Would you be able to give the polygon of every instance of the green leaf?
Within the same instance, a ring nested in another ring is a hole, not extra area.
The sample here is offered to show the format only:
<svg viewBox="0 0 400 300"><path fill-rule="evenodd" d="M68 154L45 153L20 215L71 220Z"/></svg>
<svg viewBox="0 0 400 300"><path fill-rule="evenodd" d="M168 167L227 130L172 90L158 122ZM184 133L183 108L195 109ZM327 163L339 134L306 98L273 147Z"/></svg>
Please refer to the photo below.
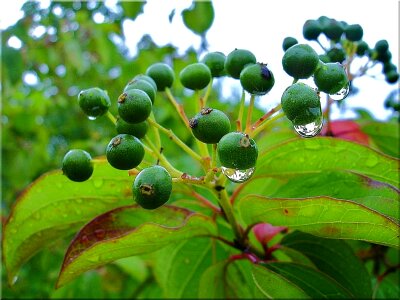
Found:
<svg viewBox="0 0 400 300"><path fill-rule="evenodd" d="M399 229L399 224L387 217L362 205L350 201L337 199L326 197L315 197L294 199L280 198L270 198L254 195L248 195L241 199L238 208L242 217L246 224L265 223L269 223L275 226L286 226L293 229L297 229L317 236L342 239L351 239L362 240L370 242L400 248Z"/></svg>
<svg viewBox="0 0 400 300"><path fill-rule="evenodd" d="M281 275L264 267L260 265L253 265L252 274L255 284L258 288L267 298L272 299L278 298L279 299L308 299L310 298L303 290L293 283Z"/></svg>
<svg viewBox="0 0 400 300"><path fill-rule="evenodd" d="M361 128L363 132L367 134L374 142L381 151L389 155L399 158L400 154L400 144L399 140L400 134L399 129L399 125L396 120L396 122L380 122L373 121L369 122L361 123Z"/></svg>
<svg viewBox="0 0 400 300"><path fill-rule="evenodd" d="M143 9L144 5L148 2L144 1L123 1L119 3L122 6L124 13L125 16L133 20L135 20L138 15L142 13L143 13Z"/></svg>
<svg viewBox="0 0 400 300"><path fill-rule="evenodd" d="M69 282L85 271L96 268L121 258L152 252L172 243L176 243L189 238L216 235L216 227L213 220L200 214L196 214L187 210L171 206L164 206L154 210L145 210L137 206L127 206L112 210L94 219L83 227L71 243L67 251L57 284L58 288Z"/></svg>
<svg viewBox="0 0 400 300"><path fill-rule="evenodd" d="M296 139L278 145L260 154L260 156L255 174L272 175L285 175L302 174L306 172L344 170L364 175L376 180L390 184L396 187L399 185L399 160L392 158L363 145L343 140L325 137L316 137L312 139Z"/></svg>
<svg viewBox="0 0 400 300"><path fill-rule="evenodd" d="M57 239L65 237L79 229L83 224L98 215L116 207L132 203L131 186L132 179L127 176L127 172L122 172L114 169L103 159L95 164L94 174L90 180L80 183L72 182L58 170L44 174L30 185L17 200L3 229L3 254L9 280L10 283L21 266L38 251L52 243Z"/></svg>
<svg viewBox="0 0 400 300"><path fill-rule="evenodd" d="M372 297L371 279L364 265L349 246L345 242L341 240L321 238L308 234L297 231L285 236L282 240L281 244L292 249L294 249L302 253L311 260L316 267L322 272L328 275L350 291L353 298L361 298L366 299Z"/></svg>
<svg viewBox="0 0 400 300"><path fill-rule="evenodd" d="M351 297L351 294L334 280L325 274L312 268L303 265L284 262L272 262L274 263L265 264L264 266L274 272L281 275L289 281L297 286L313 299L320 299L324 298L331 299L347 299Z"/></svg>
<svg viewBox="0 0 400 300"><path fill-rule="evenodd" d="M213 6L211 1L194 1L191 7L182 11L182 15L185 26L195 33L200 35L205 33L211 26L213 22L214 18L214 11Z"/></svg>

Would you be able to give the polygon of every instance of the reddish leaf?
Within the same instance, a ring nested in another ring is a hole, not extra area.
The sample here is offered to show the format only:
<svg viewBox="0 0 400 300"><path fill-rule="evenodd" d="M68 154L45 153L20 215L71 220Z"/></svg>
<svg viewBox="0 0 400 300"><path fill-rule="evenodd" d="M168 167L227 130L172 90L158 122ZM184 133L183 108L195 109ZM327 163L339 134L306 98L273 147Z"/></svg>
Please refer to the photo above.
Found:
<svg viewBox="0 0 400 300"><path fill-rule="evenodd" d="M281 232L286 230L287 228L283 226L274 226L270 224L266 223L262 223L255 225L253 228L254 233L258 241L262 244L266 244L274 237Z"/></svg>
<svg viewBox="0 0 400 300"><path fill-rule="evenodd" d="M337 120L333 121L330 121L329 126L330 131L328 131L328 126L324 127L320 135L327 136L331 136L342 139L347 140L353 141L358 143L366 145L370 145L369 138L360 128L358 124L351 120Z"/></svg>

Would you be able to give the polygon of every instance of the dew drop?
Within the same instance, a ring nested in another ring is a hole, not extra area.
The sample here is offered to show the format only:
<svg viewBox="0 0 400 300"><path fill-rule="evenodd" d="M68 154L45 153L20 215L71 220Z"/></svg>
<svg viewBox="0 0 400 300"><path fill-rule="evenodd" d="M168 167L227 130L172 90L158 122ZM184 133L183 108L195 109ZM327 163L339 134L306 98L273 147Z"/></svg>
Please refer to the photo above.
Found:
<svg viewBox="0 0 400 300"><path fill-rule="evenodd" d="M242 170L230 168L227 168L222 166L221 168L224 175L230 180L234 182L240 183L245 181L249 179L253 174L255 170L255 167L250 168L248 169Z"/></svg>
<svg viewBox="0 0 400 300"><path fill-rule="evenodd" d="M88 116L88 119L93 121L94 119L95 121L97 117L95 116Z"/></svg>
<svg viewBox="0 0 400 300"><path fill-rule="evenodd" d="M93 183L96 188L100 188L103 184L103 180L101 179L95 179Z"/></svg>
<svg viewBox="0 0 400 300"><path fill-rule="evenodd" d="M344 87L338 92L334 94L331 94L329 95L332 100L339 101L344 99L348 96L350 89L350 83L346 83L348 84Z"/></svg>
<svg viewBox="0 0 400 300"><path fill-rule="evenodd" d="M294 128L297 133L301 136L306 138L310 138L316 136L321 130L323 126L323 119L322 117L313 122L305 125L294 125Z"/></svg>
<svg viewBox="0 0 400 300"><path fill-rule="evenodd" d="M11 285L13 285L17 282L18 278L18 276L15 276L12 278Z"/></svg>

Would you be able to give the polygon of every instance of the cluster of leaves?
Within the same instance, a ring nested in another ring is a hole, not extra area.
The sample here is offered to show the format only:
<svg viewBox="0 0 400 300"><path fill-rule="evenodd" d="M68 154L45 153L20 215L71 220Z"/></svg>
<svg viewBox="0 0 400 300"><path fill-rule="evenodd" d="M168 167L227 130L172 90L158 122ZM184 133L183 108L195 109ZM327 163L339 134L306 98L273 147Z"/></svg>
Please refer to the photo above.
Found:
<svg viewBox="0 0 400 300"><path fill-rule="evenodd" d="M311 140L298 138L286 120L279 120L258 136L257 143L261 151L254 176L243 184L226 184L225 189L214 192L199 185L175 182L170 204L153 211L147 211L132 205L131 185L132 179L126 172L114 169L103 159L98 160L92 179L80 184L71 182L58 170L43 175L18 198L6 223L3 234L4 261L10 283L24 264L34 268L36 261L27 261L46 247L67 249L59 276L53 274L47 278L62 288L51 294L55 297L103 297L180 298L311 298L369 298L377 296L390 297L398 292L395 281L398 249L400 245L399 232L398 150L392 146L397 143L398 133L388 135L386 129L395 124L384 124L369 120L356 122L356 134L367 134L365 145L339 139L319 137ZM184 58L173 56L174 48L157 48L148 43L147 51L141 51L134 62L118 61L118 66L134 67L135 73L143 73L149 64L168 55L176 75L187 65L197 60L196 54L189 51ZM199 171L190 158L179 154L179 149L167 136L162 138L164 153L176 167L196 176ZM193 137L182 126L178 126L171 109L160 106L154 112L159 123L173 130L189 146L195 146ZM249 249L240 248L219 206L222 193L227 196ZM177 82L172 88L176 96L184 101L187 113L193 116L196 112L195 101L187 101L187 92ZM210 105L224 111L235 118L236 103L227 105L210 97ZM113 78L109 94L118 96L128 78ZM95 132L108 140L114 133L100 132L101 119L96 122ZM43 260L43 264L51 263L62 264L59 255L55 261ZM105 287L100 291L87 288L87 284ZM104 79L104 86L110 86L109 79ZM114 282L119 282L115 291L111 287ZM262 116L263 112L255 111L257 118ZM104 145L100 137L94 143ZM77 83L71 76L71 86ZM160 102L167 98L158 95ZM103 85L96 77L96 85ZM104 153L103 145L97 153Z"/></svg>

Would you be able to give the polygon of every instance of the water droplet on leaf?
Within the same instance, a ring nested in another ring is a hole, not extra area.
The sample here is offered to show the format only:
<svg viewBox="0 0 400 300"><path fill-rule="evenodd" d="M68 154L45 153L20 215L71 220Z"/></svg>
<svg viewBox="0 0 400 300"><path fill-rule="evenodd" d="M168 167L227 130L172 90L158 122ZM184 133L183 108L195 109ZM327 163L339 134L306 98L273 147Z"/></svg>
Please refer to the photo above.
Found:
<svg viewBox="0 0 400 300"><path fill-rule="evenodd" d="M88 119L93 121L94 119L95 121L97 117L95 116L88 116Z"/></svg>
<svg viewBox="0 0 400 300"><path fill-rule="evenodd" d="M348 84L344 87L338 92L334 94L331 94L329 95L332 100L339 101L344 99L348 96L350 89L350 83L346 83Z"/></svg>
<svg viewBox="0 0 400 300"><path fill-rule="evenodd" d="M245 181L249 179L253 174L255 170L255 167L250 168L248 169L242 170L230 168L227 168L222 166L221 169L222 169L222 173L230 180L234 182L240 183Z"/></svg>
<svg viewBox="0 0 400 300"><path fill-rule="evenodd" d="M11 285L13 285L17 282L18 278L18 276L15 276L12 278Z"/></svg>
<svg viewBox="0 0 400 300"><path fill-rule="evenodd" d="M316 136L321 130L323 126L323 118L321 117L315 121L308 124L302 125L294 125L294 128L297 133L301 136L306 138L310 138Z"/></svg>

